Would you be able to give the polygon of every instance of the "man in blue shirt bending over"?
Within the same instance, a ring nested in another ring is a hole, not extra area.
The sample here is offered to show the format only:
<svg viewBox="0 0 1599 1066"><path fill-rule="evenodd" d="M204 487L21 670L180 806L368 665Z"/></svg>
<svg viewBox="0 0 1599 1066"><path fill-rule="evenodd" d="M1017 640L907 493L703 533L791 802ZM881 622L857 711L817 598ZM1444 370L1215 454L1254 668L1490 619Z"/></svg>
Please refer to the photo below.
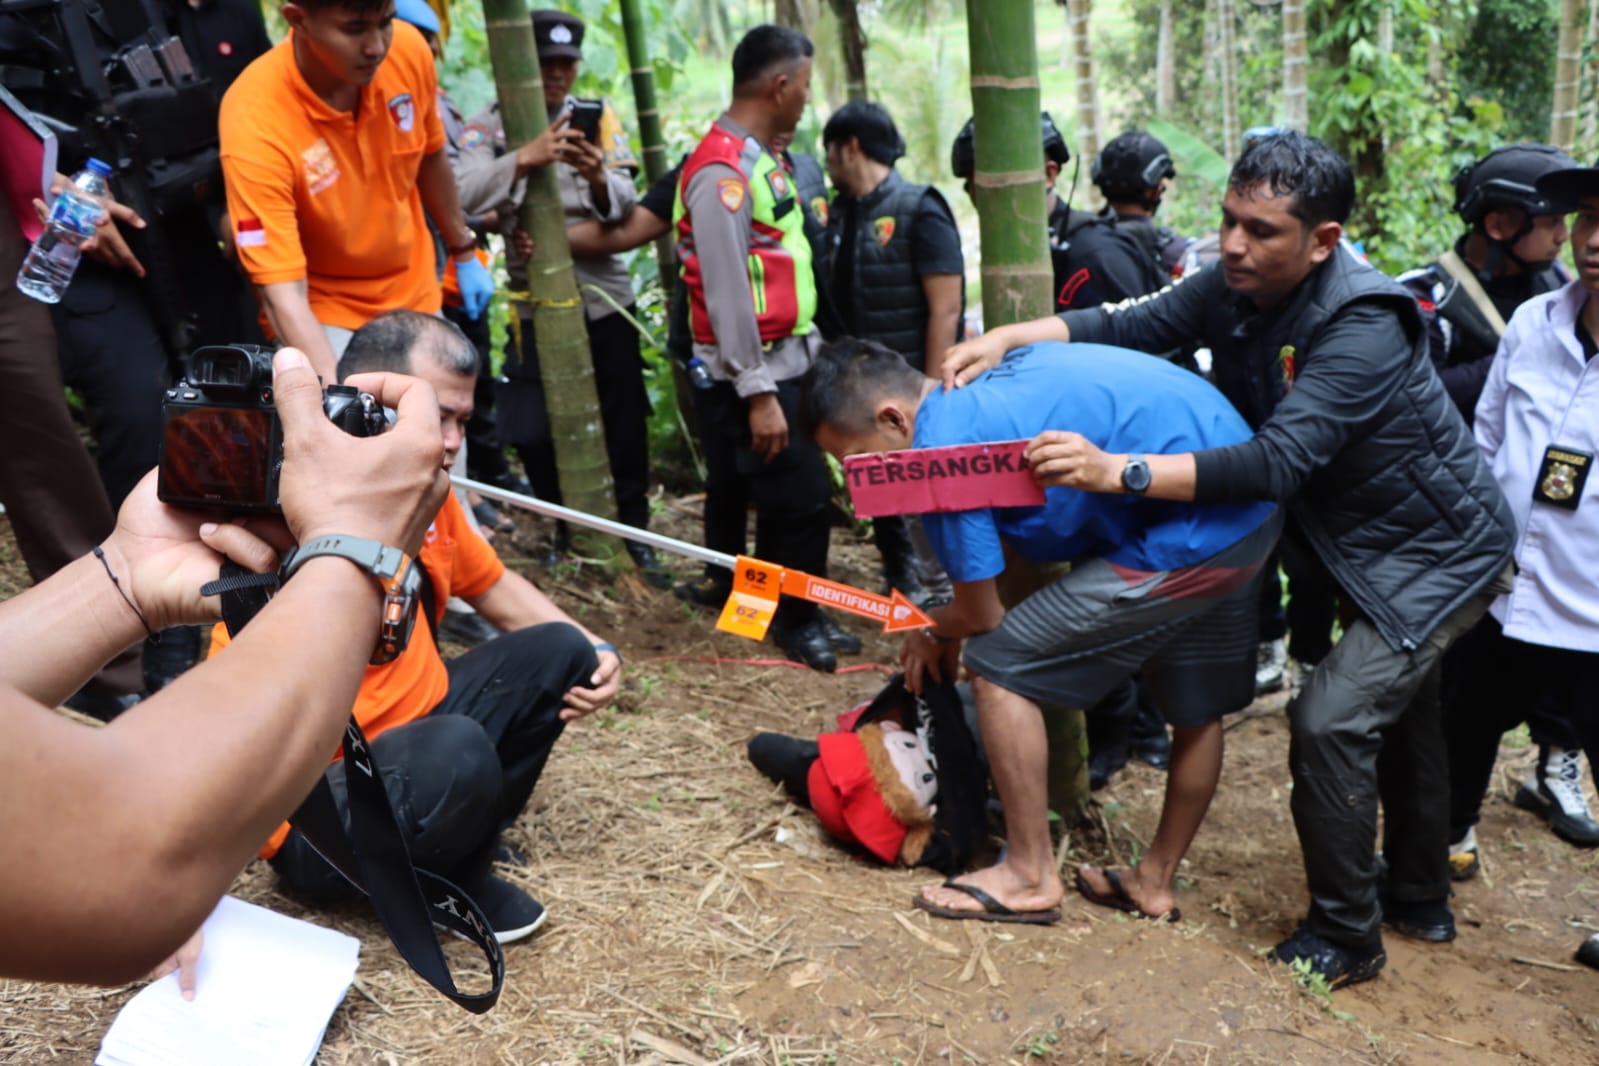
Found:
<svg viewBox="0 0 1599 1066"><path fill-rule="evenodd" d="M923 516L929 540L954 582L954 602L931 612L937 626L908 636L901 655L909 686L919 689L924 673L950 677L962 660L973 676L982 737L1005 814L1007 849L999 864L921 891L914 904L942 918L1047 923L1057 921L1064 887L1055 870L1047 823L1047 748L1040 702L1087 708L1139 670L1174 732L1173 759L1159 828L1148 852L1127 872L1081 866L1076 888L1088 900L1142 917L1177 920L1171 881L1212 799L1222 763L1222 716L1253 700L1256 582L1281 526L1272 504L1251 502L1211 506L1141 498L1149 476L1141 455L1193 451L1247 441L1251 430L1218 391L1195 375L1152 356L1101 345L1046 343L1017 349L967 388L947 393L882 346L846 338L824 347L805 379L801 415L806 431L835 456L1027 438L1033 451L1047 431L1074 430L1110 453L1126 453L1126 496L1048 487L1043 506L975 510ZM1072 562L1071 570L1006 612L995 586L1009 552L1034 562Z"/></svg>

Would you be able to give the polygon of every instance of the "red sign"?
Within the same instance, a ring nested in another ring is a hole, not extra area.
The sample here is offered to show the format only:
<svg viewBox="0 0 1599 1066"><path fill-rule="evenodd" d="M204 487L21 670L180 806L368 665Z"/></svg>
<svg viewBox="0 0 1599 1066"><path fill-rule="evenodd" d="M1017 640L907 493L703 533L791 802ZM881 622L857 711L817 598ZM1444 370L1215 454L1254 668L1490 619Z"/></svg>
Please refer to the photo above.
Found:
<svg viewBox="0 0 1599 1066"><path fill-rule="evenodd" d="M845 475L857 516L867 518L892 515L938 513L1001 507L1041 506L1046 496L1022 458L1028 441L1016 440L851 456L844 460Z"/></svg>

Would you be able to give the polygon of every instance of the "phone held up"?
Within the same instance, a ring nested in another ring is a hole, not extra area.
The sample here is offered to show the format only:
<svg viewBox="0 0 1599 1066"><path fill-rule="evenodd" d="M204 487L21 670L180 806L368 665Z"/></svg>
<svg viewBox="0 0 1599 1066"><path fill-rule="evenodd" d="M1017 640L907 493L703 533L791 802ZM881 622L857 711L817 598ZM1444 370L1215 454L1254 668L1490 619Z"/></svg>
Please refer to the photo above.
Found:
<svg viewBox="0 0 1599 1066"><path fill-rule="evenodd" d="M596 100L574 98L570 100L569 108L571 115L569 122L571 127L582 132L585 138L590 144L599 145L601 116L603 112L603 102Z"/></svg>

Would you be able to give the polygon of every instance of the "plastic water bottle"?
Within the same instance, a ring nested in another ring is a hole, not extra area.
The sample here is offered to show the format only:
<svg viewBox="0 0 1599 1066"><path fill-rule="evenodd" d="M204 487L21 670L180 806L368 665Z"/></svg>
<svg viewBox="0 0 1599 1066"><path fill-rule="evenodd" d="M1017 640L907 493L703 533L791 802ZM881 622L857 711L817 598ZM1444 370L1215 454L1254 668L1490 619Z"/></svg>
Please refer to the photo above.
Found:
<svg viewBox="0 0 1599 1066"><path fill-rule="evenodd" d="M687 375L693 387L699 390L707 390L713 387L714 381L704 361L699 356L694 356L688 361L686 369Z"/></svg>
<svg viewBox="0 0 1599 1066"><path fill-rule="evenodd" d="M46 229L30 249L17 275L17 287L29 296L46 303L59 303L79 264L82 244L91 236L106 214L104 202L109 193L107 179L111 172L110 166L99 160L90 158L86 168L74 176L71 183L58 194L51 208Z"/></svg>

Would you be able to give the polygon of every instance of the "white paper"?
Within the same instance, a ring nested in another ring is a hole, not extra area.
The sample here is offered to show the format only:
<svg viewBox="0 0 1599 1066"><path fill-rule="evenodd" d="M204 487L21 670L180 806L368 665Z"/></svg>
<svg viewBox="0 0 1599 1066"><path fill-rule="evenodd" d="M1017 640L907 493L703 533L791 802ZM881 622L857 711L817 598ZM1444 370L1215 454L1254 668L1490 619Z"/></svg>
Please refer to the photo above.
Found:
<svg viewBox="0 0 1599 1066"><path fill-rule="evenodd" d="M314 1059L331 1015L342 1000L354 976L359 956L358 939L227 896L206 921L194 1001L183 1000L175 972L149 985L122 1008L103 1041L95 1066L306 1066Z"/></svg>

